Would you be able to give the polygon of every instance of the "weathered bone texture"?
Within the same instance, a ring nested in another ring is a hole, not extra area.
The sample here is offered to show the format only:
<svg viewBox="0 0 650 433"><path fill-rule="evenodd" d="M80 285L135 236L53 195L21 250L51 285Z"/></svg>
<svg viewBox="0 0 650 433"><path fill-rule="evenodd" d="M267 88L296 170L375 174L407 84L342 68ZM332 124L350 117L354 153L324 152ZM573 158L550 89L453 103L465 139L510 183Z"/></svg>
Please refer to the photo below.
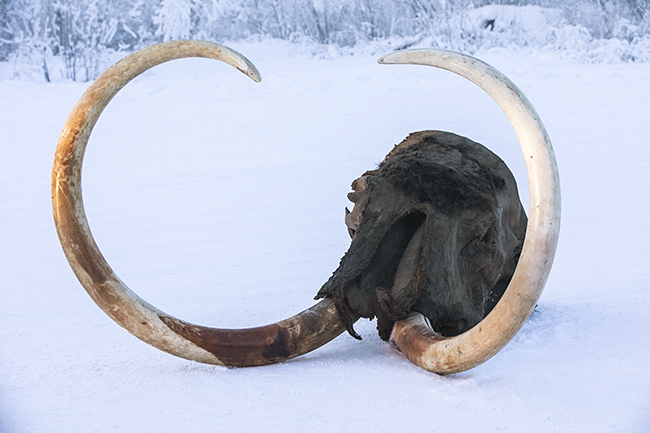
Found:
<svg viewBox="0 0 650 433"><path fill-rule="evenodd" d="M551 269L558 241L560 222L560 186L558 170L552 145L541 120L532 105L517 86L496 69L472 57L443 50L406 50L388 54L378 61L383 64L412 64L432 66L453 72L475 83L495 100L507 116L517 135L525 158L529 181L529 218L523 248L514 274L502 298L487 316L475 326L459 335L452 337L444 337L433 332L421 315L417 314L395 323L390 339L414 364L433 372L445 374L468 370L488 360L509 342L524 324L538 301Z"/></svg>
<svg viewBox="0 0 650 433"><path fill-rule="evenodd" d="M499 300L513 275L524 240L527 218L520 202L515 179L503 161L485 147L468 139L451 133L436 131L424 131L412 134L392 150L376 170L367 172L353 183L354 191L348 196L355 204L353 211L347 215L346 221L353 240L339 267L318 294L318 298L327 297L335 300L338 311L351 334L358 337L352 328L353 317L371 318L376 316L380 338L389 340L395 321L406 318L411 312L419 312L428 318L434 330L444 336L458 335L480 322Z"/></svg>
<svg viewBox="0 0 650 433"><path fill-rule="evenodd" d="M59 238L67 258L78 279L97 305L120 325L142 340L168 353L200 362L231 366L250 366L274 363L306 353L326 343L344 331L334 307L330 301L320 303L291 318L264 327L245 329L221 329L196 326L167 315L140 298L120 280L103 257L91 234L84 209L81 188L81 173L83 157L90 134L102 111L118 91L139 74L163 62L185 57L204 57L222 61L238 69L255 81L260 81L260 74L251 63L239 53L217 44L198 41L174 41L148 47L130 55L111 67L96 80L81 97L66 122L57 147L52 176L52 198L54 218Z"/></svg>

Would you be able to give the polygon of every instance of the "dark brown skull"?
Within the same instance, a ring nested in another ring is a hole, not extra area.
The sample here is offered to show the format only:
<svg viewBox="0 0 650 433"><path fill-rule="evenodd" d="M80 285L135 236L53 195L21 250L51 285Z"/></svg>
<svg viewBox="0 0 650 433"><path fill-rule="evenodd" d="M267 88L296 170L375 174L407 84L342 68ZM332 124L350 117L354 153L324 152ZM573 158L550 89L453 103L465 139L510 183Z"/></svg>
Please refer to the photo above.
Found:
<svg viewBox="0 0 650 433"><path fill-rule="evenodd" d="M395 322L415 311L426 315L435 331L445 336L457 335L471 328L484 318L500 299L514 273L525 235L527 219L519 198L515 179L503 161L485 147L466 138L450 133L435 131L422 131L411 135L391 151L377 169L367 172L352 184L353 191L347 196L355 204L351 213L346 208L346 223L353 241L336 271L318 293L317 298L333 297L340 316L350 333L360 339L351 326L358 316L369 318L377 317L380 337L387 340Z"/></svg>

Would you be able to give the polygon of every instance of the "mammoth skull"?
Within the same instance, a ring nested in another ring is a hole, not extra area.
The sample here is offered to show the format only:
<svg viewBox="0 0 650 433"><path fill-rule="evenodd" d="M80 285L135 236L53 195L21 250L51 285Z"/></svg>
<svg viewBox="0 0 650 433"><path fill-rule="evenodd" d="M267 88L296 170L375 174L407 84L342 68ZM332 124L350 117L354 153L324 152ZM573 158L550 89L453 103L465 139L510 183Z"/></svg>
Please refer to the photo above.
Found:
<svg viewBox="0 0 650 433"><path fill-rule="evenodd" d="M524 240L527 218L520 202L515 180L504 162L482 145L455 134L437 131L425 131L412 134L393 149L376 170L367 172L351 184L354 191L347 196L355 204L352 212L346 211L346 224L353 240L339 267L316 296L333 298L340 316L348 331L359 339L352 327L355 317L376 318L380 337L388 341L395 321L403 319L413 311L423 314L429 321L434 331L444 336L459 335L480 322L493 308L501 297L514 273Z"/></svg>
<svg viewBox="0 0 650 433"><path fill-rule="evenodd" d="M258 71L244 56L226 47L204 41L173 41L147 47L124 58L104 72L84 93L68 117L58 143L52 173L52 200L54 219L60 241L69 264L87 293L105 313L136 337L170 354L204 363L231 366L253 366L283 361L314 350L347 330L355 335L352 324L359 317L377 316L381 337L392 341L412 362L430 371L445 374L469 369L492 357L515 335L535 307L551 268L559 231L559 180L552 146L537 113L517 87L494 68L468 56L439 50L408 50L395 52L380 59L380 63L408 63L439 67L466 77L484 89L505 111L517 134L528 165L530 204L527 226L512 177L502 161L482 146L452 134L437 132L414 133L393 150L377 170L369 172L354 182L350 197L356 206L345 218L353 240L339 267L317 296L327 298L291 318L266 326L244 329L223 329L194 325L164 313L138 296L116 275L99 250L88 225L81 190L81 167L89 136L102 111L119 90L143 72L163 62L186 57L201 57L224 61L257 82L261 79Z"/></svg>

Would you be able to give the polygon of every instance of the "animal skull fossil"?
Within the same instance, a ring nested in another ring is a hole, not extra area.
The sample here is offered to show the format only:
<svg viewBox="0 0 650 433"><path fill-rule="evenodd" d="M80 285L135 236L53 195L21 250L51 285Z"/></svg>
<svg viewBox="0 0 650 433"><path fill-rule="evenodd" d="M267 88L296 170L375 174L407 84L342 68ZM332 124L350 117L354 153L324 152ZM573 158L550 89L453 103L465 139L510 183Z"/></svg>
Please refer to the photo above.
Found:
<svg viewBox="0 0 650 433"><path fill-rule="evenodd" d="M353 336L359 338L351 325L356 317L376 318L381 339L388 340L394 324L416 310L429 319L433 329L443 336L458 335L480 322L493 308L501 297L514 273L524 240L527 218L519 200L516 182L504 162L482 145L454 134L437 131L424 131L413 134L393 149L377 169L366 173L352 184L354 191L347 196L355 205L353 211L346 214L346 224L353 240L339 267L316 296L333 298L342 321Z"/></svg>
<svg viewBox="0 0 650 433"><path fill-rule="evenodd" d="M174 41L143 48L113 65L90 86L72 110L59 139L52 174L52 197L54 220L63 250L80 283L103 311L133 335L170 354L200 362L231 366L254 366L282 361L316 349L351 327L357 316L378 315L381 337L390 339L412 362L430 371L443 374L466 370L480 364L498 352L513 337L531 313L541 293L551 267L557 243L560 216L559 181L552 145L536 112L516 86L494 68L466 55L438 50L404 50L380 58L379 63L407 63L434 66L452 71L473 81L493 97L507 115L517 133L527 163L530 191L530 206L527 227L511 176L502 162L488 163L487 175L474 178L470 170L460 170L461 176L487 183L484 189L494 190L494 198L486 201L469 191L454 190L448 195L412 186L407 178L384 176L384 172L400 172L398 161L407 156L417 165L431 163L430 151L410 152L426 141L456 142L459 146L445 153L452 163L457 149L474 149L467 154L478 163L499 159L475 143L452 134L425 132L412 135L392 152L376 172L370 172L354 182L351 198L356 205L345 221L354 239L338 270L318 294L327 298L293 317L264 327L244 329L219 329L194 325L170 316L140 298L120 280L103 257L90 232L81 195L81 165L91 131L105 107L120 89L143 72L163 62L186 57L203 57L224 61L258 82L261 76L252 64L240 54L221 45L199 41ZM459 272L465 265L481 277L465 283ZM371 262L384 253L391 268L386 273ZM455 311L455 296L473 298L466 309ZM440 287L442 292L461 291L443 301L434 297ZM461 281L440 286L436 280L441 274L443 279ZM457 194L468 202L449 203ZM428 316L437 332L428 326L422 314ZM368 244L369 254L359 251ZM459 167L468 162L461 158ZM444 237L437 232L448 230Z"/></svg>

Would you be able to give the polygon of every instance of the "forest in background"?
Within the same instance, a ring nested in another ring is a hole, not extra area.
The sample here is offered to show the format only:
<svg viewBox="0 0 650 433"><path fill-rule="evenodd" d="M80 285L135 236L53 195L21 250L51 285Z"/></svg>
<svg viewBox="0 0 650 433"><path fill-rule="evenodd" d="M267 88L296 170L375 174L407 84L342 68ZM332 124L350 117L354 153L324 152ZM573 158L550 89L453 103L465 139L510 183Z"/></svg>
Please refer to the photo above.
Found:
<svg viewBox="0 0 650 433"><path fill-rule="evenodd" d="M389 42L392 48L427 46L471 53L495 47L518 48L537 48L560 52L578 52L584 61L650 61L650 0L286 0L0 0L0 61L11 66L14 78L36 77L46 81L65 79L81 81L92 80L113 61L117 52L129 52L147 45L167 40L189 38L220 42L259 37L280 39L310 47L316 52L321 47L333 47L342 52Z"/></svg>

